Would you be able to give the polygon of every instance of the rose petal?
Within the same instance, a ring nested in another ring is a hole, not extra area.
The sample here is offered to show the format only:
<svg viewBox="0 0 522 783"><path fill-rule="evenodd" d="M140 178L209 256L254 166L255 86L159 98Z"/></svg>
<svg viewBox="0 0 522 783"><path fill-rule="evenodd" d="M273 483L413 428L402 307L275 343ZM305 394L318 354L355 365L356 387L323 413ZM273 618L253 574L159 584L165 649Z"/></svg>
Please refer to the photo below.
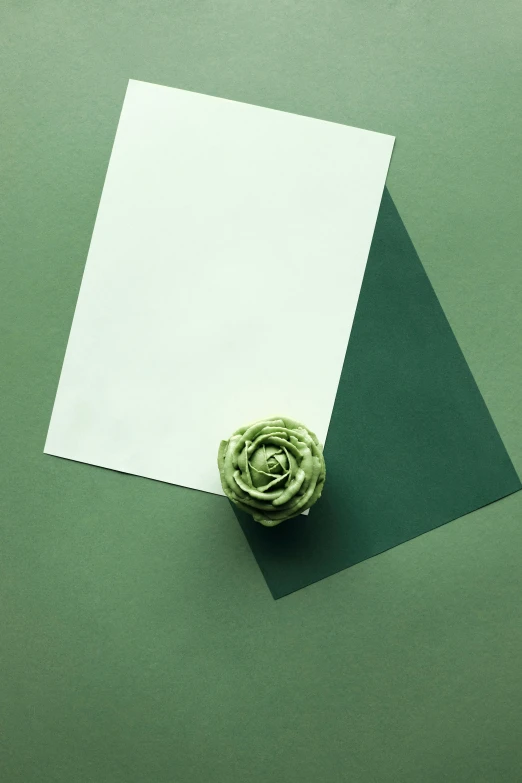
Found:
<svg viewBox="0 0 522 783"><path fill-rule="evenodd" d="M288 479L289 474L287 473L278 475L274 478L268 483L264 485L256 487L257 491L265 493L266 491L268 489ZM275 501L272 502L275 504ZM265 494L265 498L267 495Z"/></svg>
<svg viewBox="0 0 522 783"><path fill-rule="evenodd" d="M278 498L273 501L273 506L281 506L289 502L298 492L305 478L305 472L301 469L299 469L295 478Z"/></svg>
<svg viewBox="0 0 522 783"><path fill-rule="evenodd" d="M248 487L242 480L239 470L236 470L234 474L234 479L239 487L241 489L245 492L252 498L260 500L266 500L275 501L281 494L283 490L279 490L272 492L264 492Z"/></svg>

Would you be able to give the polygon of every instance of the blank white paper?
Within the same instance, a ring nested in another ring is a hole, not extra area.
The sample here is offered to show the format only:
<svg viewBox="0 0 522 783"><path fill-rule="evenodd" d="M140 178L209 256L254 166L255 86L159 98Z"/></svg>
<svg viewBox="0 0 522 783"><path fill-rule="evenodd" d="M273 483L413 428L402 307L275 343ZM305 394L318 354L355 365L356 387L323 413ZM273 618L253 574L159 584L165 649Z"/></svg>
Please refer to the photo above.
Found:
<svg viewBox="0 0 522 783"><path fill-rule="evenodd" d="M139 81L129 82L92 238L45 446L46 453L222 495L217 465L218 443L240 426L265 417L286 416L303 422L325 442L394 142L392 136Z"/></svg>

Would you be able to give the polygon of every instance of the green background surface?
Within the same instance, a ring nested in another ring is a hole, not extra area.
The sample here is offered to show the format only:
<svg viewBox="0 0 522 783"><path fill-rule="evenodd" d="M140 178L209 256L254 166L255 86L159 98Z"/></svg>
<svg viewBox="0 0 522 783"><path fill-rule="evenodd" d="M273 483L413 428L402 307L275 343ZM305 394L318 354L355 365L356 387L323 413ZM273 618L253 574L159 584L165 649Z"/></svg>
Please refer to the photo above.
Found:
<svg viewBox="0 0 522 783"><path fill-rule="evenodd" d="M7 783L45 783L284 782L518 783L522 764L522 679L519 672L522 647L522 492L274 603L227 500L44 456L42 450L79 285L127 79L142 79L397 134L388 185L518 471L522 472L520 203L521 5L514 0L449 2L325 0L321 3L275 0L31 2L27 0L1 5L1 372L1 487L0 778Z"/></svg>

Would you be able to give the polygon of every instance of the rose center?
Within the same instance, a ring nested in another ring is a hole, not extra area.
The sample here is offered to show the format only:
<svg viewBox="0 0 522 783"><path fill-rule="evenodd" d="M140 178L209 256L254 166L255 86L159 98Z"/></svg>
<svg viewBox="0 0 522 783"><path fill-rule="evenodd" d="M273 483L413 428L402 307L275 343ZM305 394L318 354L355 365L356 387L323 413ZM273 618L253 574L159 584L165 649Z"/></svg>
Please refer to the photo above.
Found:
<svg viewBox="0 0 522 783"><path fill-rule="evenodd" d="M251 455L249 461L250 472L253 485L257 487L265 485L278 476L285 474L289 468L287 455L282 448L268 444L261 444Z"/></svg>

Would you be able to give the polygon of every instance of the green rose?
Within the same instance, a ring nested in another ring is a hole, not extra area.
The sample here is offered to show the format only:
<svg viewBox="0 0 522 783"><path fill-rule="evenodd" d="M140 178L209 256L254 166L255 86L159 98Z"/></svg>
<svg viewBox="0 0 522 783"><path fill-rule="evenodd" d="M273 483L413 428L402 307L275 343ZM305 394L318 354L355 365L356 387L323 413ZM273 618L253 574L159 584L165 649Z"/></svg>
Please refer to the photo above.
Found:
<svg viewBox="0 0 522 783"><path fill-rule="evenodd" d="M228 498L243 510L253 515L255 520L266 526L274 526L301 513L313 505L321 494L325 479L325 465L322 449L315 435L301 424L286 418L274 418L257 422L247 427L240 428L227 440L221 442L218 454L218 464L223 489Z"/></svg>

